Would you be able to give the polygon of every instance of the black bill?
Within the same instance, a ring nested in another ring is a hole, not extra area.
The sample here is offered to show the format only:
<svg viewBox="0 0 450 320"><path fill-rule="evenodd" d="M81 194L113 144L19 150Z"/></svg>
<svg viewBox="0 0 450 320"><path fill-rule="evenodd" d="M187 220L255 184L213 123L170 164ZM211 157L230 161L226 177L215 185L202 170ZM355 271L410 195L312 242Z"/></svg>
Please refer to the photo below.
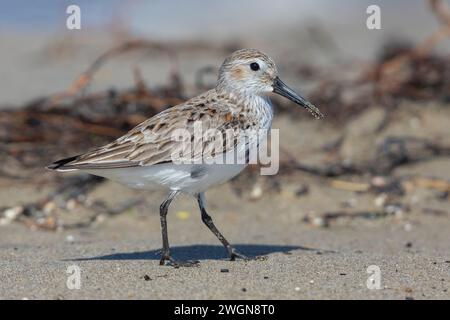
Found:
<svg viewBox="0 0 450 320"><path fill-rule="evenodd" d="M307 109L315 118L319 119L324 117L320 110L308 101L292 90L277 77L276 77L273 84L273 92L282 96L286 98Z"/></svg>

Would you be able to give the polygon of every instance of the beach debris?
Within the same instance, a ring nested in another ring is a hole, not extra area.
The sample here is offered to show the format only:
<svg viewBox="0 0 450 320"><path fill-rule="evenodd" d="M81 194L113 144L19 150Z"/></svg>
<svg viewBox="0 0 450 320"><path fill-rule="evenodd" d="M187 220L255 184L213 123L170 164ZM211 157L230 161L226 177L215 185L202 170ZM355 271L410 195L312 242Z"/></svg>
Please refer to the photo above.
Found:
<svg viewBox="0 0 450 320"><path fill-rule="evenodd" d="M256 200L260 199L263 195L263 189L260 183L256 183L253 187L250 194L250 200Z"/></svg>
<svg viewBox="0 0 450 320"><path fill-rule="evenodd" d="M349 191L360 192L365 192L369 190L370 186L370 184L364 183L360 183L348 181L338 180L333 180L329 183L332 188Z"/></svg>
<svg viewBox="0 0 450 320"><path fill-rule="evenodd" d="M405 212L407 212L411 209L408 206L400 203L390 203L392 204L387 204L384 208L384 212L389 215L393 215L398 218L402 218Z"/></svg>
<svg viewBox="0 0 450 320"><path fill-rule="evenodd" d="M374 205L379 208L380 208L384 207L388 199L388 195L384 193L382 193L374 199Z"/></svg>
<svg viewBox="0 0 450 320"><path fill-rule="evenodd" d="M408 232L412 231L413 227L414 226L410 223L405 223L403 227L403 229L407 232Z"/></svg>
<svg viewBox="0 0 450 320"><path fill-rule="evenodd" d="M322 216L315 216L311 217L307 216L308 217L304 217L303 221L309 223L314 226L317 227L328 227L328 222L326 217Z"/></svg>
<svg viewBox="0 0 450 320"><path fill-rule="evenodd" d="M128 200L113 207L108 207L104 202L98 201L91 202L86 195L94 189L104 179L91 175L76 175L78 176L68 177L61 182L54 192L47 196L36 201L13 207L0 209L0 225L5 225L15 221L22 223L33 229L39 229L53 231L78 228L87 227L94 223L102 220L106 216L111 216L119 214L139 204L143 203L143 199L139 198ZM81 206L89 209L95 213L85 221L73 223L65 223L61 217L61 212L73 210L77 206ZM70 242L70 235L66 240Z"/></svg>
<svg viewBox="0 0 450 320"><path fill-rule="evenodd" d="M341 207L346 208L355 208L357 206L358 202L359 201L355 198L350 198L346 200L345 200L341 203Z"/></svg>
<svg viewBox="0 0 450 320"><path fill-rule="evenodd" d="M404 184L404 186L408 191L412 189L417 188L431 189L443 192L449 192L450 190L450 182L444 179L438 178L429 177L415 176L417 177L412 177L409 179L405 179Z"/></svg>
<svg viewBox="0 0 450 320"><path fill-rule="evenodd" d="M448 212L445 210L433 208L423 208L421 212L427 215L438 216L448 216Z"/></svg>
<svg viewBox="0 0 450 320"><path fill-rule="evenodd" d="M309 186L306 184L301 184L297 189L295 192L295 194L297 197L301 197L307 195L309 192Z"/></svg>
<svg viewBox="0 0 450 320"><path fill-rule="evenodd" d="M436 193L436 198L439 200L444 201L449 199L449 193L450 195L449 191L440 191Z"/></svg>
<svg viewBox="0 0 450 320"><path fill-rule="evenodd" d="M3 209L0 218L0 225L5 225L9 224L14 221L15 221L18 216L23 213L24 208L21 206L15 206L17 207L7 208Z"/></svg>
<svg viewBox="0 0 450 320"><path fill-rule="evenodd" d="M373 220L387 217L388 216L394 216L397 218L403 218L404 214L405 213L410 211L409 206L403 204L397 203L388 204L379 210L355 211L356 210L326 212L318 215L314 213L305 215L302 221L315 227L326 228L330 227L333 222L339 220L345 219L352 220L358 218L369 220Z"/></svg>
<svg viewBox="0 0 450 320"><path fill-rule="evenodd" d="M145 281L149 281L153 279L149 276L147 275L144 275L143 278Z"/></svg>
<svg viewBox="0 0 450 320"><path fill-rule="evenodd" d="M181 220L186 220L190 217L190 213L187 211L178 211L176 214L177 218Z"/></svg>

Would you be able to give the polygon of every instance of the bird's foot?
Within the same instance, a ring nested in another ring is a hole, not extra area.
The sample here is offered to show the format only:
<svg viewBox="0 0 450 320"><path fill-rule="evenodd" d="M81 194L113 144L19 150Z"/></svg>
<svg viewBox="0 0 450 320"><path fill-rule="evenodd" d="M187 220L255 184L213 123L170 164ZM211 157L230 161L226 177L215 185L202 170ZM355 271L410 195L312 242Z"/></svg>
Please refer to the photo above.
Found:
<svg viewBox="0 0 450 320"><path fill-rule="evenodd" d="M175 260L171 257L168 255L163 255L160 261L160 265L164 265L171 266L175 268L186 267L198 267L199 265L199 261L195 260L196 261L179 261Z"/></svg>
<svg viewBox="0 0 450 320"><path fill-rule="evenodd" d="M233 248L229 251L230 261L235 261L236 259L240 259L246 261L258 260L260 261L267 260L267 257L265 256L259 256L249 257L238 252Z"/></svg>

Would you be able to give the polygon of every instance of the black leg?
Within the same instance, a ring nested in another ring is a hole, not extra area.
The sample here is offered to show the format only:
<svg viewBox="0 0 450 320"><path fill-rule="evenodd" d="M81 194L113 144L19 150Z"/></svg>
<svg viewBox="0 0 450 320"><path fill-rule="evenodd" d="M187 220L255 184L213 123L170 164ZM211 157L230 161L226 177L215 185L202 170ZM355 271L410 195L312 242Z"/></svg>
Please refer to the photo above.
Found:
<svg viewBox="0 0 450 320"><path fill-rule="evenodd" d="M162 235L162 245L163 245L161 258L160 261L160 265L165 265L165 261L169 261L170 265L175 267L186 266L191 266L196 265L199 261L189 262L178 262L172 259L170 255L170 250L168 237L167 224L167 218L168 209L173 199L178 195L178 191L171 191L168 196L163 202L160 207L160 216Z"/></svg>
<svg viewBox="0 0 450 320"><path fill-rule="evenodd" d="M163 246L162 250L162 254L160 262L160 266L164 264L166 260L170 260L171 259L170 254L170 250L168 238L167 223L167 219L166 219L168 211L168 209L172 201L175 197L177 194L177 192L171 192L168 196L163 202L160 206L160 217L162 236L162 244Z"/></svg>
<svg viewBox="0 0 450 320"><path fill-rule="evenodd" d="M223 244L227 251L229 255L231 261L233 261L237 258L248 259L247 257L237 252L215 226L212 219L207 212L205 208L204 199L204 194L200 192L197 196L198 203L200 208L202 220L204 223L219 240Z"/></svg>

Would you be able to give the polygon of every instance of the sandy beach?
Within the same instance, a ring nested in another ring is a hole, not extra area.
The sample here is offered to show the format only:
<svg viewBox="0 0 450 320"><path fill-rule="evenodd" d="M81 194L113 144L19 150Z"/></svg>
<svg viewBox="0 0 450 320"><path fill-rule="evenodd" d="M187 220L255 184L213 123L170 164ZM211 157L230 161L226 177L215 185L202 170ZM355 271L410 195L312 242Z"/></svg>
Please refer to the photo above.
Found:
<svg viewBox="0 0 450 320"><path fill-rule="evenodd" d="M131 190L112 182L103 183L88 196L93 201L104 201L111 206L138 197L144 198L145 202L117 216L99 219L89 227L54 232L31 229L25 225L14 223L1 227L0 241L1 275L0 297L11 299L65 299L112 298L135 299L368 299L448 299L450 258L449 205L440 192L419 187L391 202L402 204L399 209L383 214L387 210L377 206L380 195L336 189L330 185L334 179L319 179L306 173L261 178L246 183L245 173L241 180L220 186L207 193L208 208L216 224L239 250L250 256L264 256L266 260L227 262L225 249L201 222L196 202L191 197L183 196L176 200L169 214L169 235L175 259L200 260L199 267L177 269L159 265L159 252L161 244L158 208L165 194ZM393 176L439 176L450 180L450 159L443 157L399 168ZM37 191L34 185L16 185L3 190L0 197L1 204L12 206L40 198L52 190L48 186ZM318 123L309 124L304 120L298 123L281 116L274 125L287 128L286 148L296 144L296 126L317 130ZM82 206L76 206L60 216L67 224L88 220L93 212ZM81 268L81 289L71 291L67 286L67 268L73 264ZM367 289L367 268L374 265L381 269L381 289L375 290ZM347 214L325 221L325 213L342 212ZM306 143L311 139L326 140L311 133L302 137ZM328 135L337 129L327 128ZM244 190L236 189L234 185L243 186ZM395 123L389 130L397 130ZM303 193L304 184L309 190Z"/></svg>

